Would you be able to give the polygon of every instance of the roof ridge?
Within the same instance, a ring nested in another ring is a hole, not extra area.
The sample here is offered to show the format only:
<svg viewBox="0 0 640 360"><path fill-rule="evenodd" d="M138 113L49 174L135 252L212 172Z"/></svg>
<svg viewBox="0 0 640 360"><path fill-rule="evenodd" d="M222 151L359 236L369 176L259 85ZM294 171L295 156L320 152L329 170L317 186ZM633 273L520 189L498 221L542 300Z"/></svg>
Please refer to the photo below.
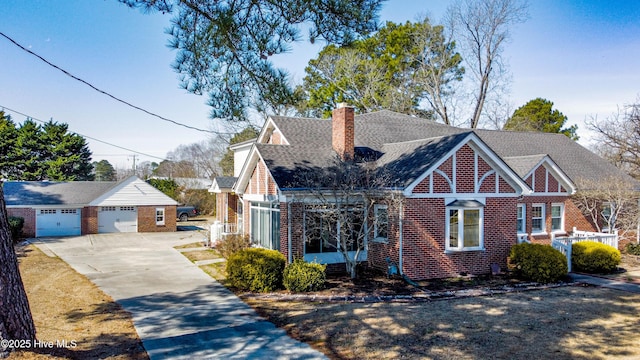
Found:
<svg viewBox="0 0 640 360"><path fill-rule="evenodd" d="M457 133L444 135L425 138L419 139L411 140L400 142L384 143L383 146L390 145L398 145L414 143L427 141L429 140L442 139L442 138L458 136L463 135L468 135L469 133L473 133L473 131L465 131L467 132L463 132Z"/></svg>

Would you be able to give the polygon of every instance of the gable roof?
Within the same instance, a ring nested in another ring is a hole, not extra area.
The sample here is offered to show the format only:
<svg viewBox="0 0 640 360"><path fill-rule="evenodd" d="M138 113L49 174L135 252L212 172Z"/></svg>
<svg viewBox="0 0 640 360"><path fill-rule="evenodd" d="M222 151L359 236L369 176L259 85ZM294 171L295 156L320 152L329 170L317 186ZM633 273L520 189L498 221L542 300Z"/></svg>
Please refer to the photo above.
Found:
<svg viewBox="0 0 640 360"><path fill-rule="evenodd" d="M61 182L35 181L13 181L5 182L3 186L6 204L11 207L26 206L72 206L127 205L176 205L177 202L137 177L133 176L118 182L105 182L83 181ZM108 198L117 202L109 202Z"/></svg>
<svg viewBox="0 0 640 360"><path fill-rule="evenodd" d="M375 165L392 176L391 186L406 187L472 132L506 168L505 172L522 178L546 157L550 166L555 166L567 183L571 184L580 178L602 180L609 176L614 175L637 184L635 180L603 159L562 134L530 132L517 132L494 130L462 129L411 116L385 110L354 116L354 143L357 150L379 155ZM259 158L265 163L278 186L282 190L301 187L300 182L294 178L299 170L325 169L332 164L336 154L332 148L332 128L331 119L299 118L279 116L270 116L267 126L280 131L290 145L275 145L256 143L252 149L253 159L244 165L254 167ZM248 170L243 172L236 185L236 192L242 192L251 174Z"/></svg>
<svg viewBox="0 0 640 360"><path fill-rule="evenodd" d="M88 204L92 200L115 186L117 182L99 182L87 181L65 182L33 181L6 181L3 186L6 206L44 206L49 205L66 206L80 206Z"/></svg>
<svg viewBox="0 0 640 360"><path fill-rule="evenodd" d="M115 205L144 206L167 205L177 205L177 202L151 185L135 176L132 176L119 182L115 186L91 201L88 205L93 206L111 206Z"/></svg>
<svg viewBox="0 0 640 360"><path fill-rule="evenodd" d="M218 193L227 192L231 191L237 179L236 177L230 176L217 176L213 181L208 191L214 193Z"/></svg>

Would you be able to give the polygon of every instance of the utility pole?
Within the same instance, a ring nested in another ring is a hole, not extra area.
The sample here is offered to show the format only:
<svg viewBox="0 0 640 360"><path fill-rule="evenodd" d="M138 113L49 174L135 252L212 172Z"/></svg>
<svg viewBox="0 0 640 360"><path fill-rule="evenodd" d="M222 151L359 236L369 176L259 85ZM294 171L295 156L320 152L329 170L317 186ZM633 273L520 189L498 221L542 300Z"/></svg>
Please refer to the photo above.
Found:
<svg viewBox="0 0 640 360"><path fill-rule="evenodd" d="M136 157L139 155L133 154L132 157L133 161L132 172L133 170L133 175L137 174L136 173Z"/></svg>

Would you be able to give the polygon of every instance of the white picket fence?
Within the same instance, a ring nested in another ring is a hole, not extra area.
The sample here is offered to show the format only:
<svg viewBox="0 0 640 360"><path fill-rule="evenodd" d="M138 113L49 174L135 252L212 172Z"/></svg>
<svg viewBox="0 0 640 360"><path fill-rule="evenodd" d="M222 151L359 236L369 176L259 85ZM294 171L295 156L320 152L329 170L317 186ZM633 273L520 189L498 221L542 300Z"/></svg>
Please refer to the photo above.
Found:
<svg viewBox="0 0 640 360"><path fill-rule="evenodd" d="M554 233L551 236L551 245L565 255L567 259L568 271L572 272L571 261L571 257L572 245L574 242L591 241L599 242L613 247L618 249L618 242L619 238L617 230L612 234L610 233L603 233L580 231L573 227L573 232L571 237L556 237Z"/></svg>

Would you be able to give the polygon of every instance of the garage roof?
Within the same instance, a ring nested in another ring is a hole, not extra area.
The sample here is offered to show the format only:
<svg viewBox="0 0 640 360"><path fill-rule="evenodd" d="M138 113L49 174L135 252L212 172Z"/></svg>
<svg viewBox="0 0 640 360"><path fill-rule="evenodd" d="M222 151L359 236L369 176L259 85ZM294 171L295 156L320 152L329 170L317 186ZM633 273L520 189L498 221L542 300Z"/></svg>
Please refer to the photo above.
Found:
<svg viewBox="0 0 640 360"><path fill-rule="evenodd" d="M137 177L133 176L122 181L118 182L77 181L69 182L27 181L13 181L5 182L3 186L6 205L10 207L31 206L85 206L89 205L98 206L117 202L117 205L176 205L177 202Z"/></svg>

